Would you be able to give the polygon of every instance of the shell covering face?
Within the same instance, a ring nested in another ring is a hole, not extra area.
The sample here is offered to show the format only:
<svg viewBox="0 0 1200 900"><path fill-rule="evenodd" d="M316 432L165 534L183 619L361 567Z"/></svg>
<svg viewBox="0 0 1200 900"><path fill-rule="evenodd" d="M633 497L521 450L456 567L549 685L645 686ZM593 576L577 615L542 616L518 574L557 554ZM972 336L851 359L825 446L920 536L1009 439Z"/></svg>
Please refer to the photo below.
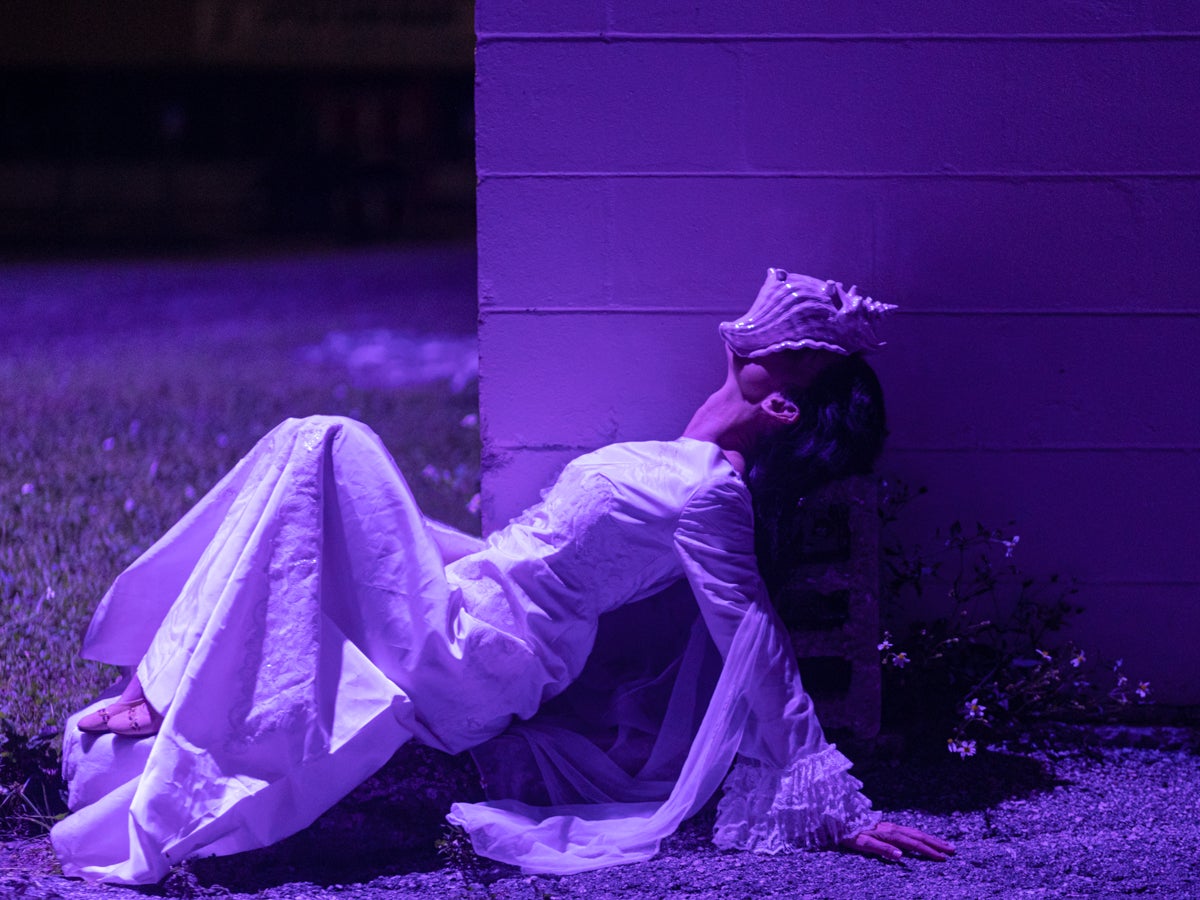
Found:
<svg viewBox="0 0 1200 900"><path fill-rule="evenodd" d="M723 323L719 326L720 334L733 353L741 357L756 358L783 350L808 348L829 351L843 355L874 350L885 345L875 334L874 323L887 312L897 307L858 295L854 286L847 293L840 282L818 280L807 276L791 274L781 269L769 269L766 280L749 311L736 321Z"/></svg>

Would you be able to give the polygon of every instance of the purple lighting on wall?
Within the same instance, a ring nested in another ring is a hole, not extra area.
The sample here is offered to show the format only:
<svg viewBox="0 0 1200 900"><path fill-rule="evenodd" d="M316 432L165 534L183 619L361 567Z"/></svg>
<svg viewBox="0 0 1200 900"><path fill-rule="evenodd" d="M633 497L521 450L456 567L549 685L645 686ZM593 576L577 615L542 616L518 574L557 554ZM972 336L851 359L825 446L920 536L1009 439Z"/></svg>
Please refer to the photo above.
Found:
<svg viewBox="0 0 1200 900"><path fill-rule="evenodd" d="M1034 571L1068 573L1088 583L1076 636L1107 657L1125 656L1177 702L1200 702L1181 623L1200 630L1200 559L1166 530L1200 505L1200 479L1179 479L1200 443L1200 393L1161 389L1190 382L1194 348L1200 345L1200 305L1193 286L1200 213L1200 172L1191 148L1200 136L1200 113L1190 97L1200 76L1200 14L1139 4L1010 4L1001 9L954 4L713 4L694 9L666 3L506 4L478 4L477 89L482 388L485 445L497 463L485 473L484 514L494 526L522 507L567 457L613 439L655 437L682 427L681 417L720 372L708 361L716 326L744 312L767 266L778 264L851 284L899 308L876 363L888 391L892 432L884 470L930 487L929 501L911 525L920 534L955 519L1020 523L1024 561Z"/></svg>

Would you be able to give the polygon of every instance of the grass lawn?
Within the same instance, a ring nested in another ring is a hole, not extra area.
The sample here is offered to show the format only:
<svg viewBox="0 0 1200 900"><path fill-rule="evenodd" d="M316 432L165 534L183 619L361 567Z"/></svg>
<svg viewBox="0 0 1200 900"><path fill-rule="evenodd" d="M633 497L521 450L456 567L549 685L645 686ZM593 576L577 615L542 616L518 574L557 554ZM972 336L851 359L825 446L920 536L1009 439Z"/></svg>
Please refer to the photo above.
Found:
<svg viewBox="0 0 1200 900"><path fill-rule="evenodd" d="M270 428L284 418L319 413L348 415L370 424L390 447L424 511L463 529L478 532L478 518L465 507L475 490L480 462L474 385L456 393L445 382L390 390L356 385L343 368L306 362L300 351L346 323L333 304L300 320L262 314L198 323L185 329L173 324L103 334L10 340L0 352L0 657L0 714L27 735L62 727L63 719L116 677L115 669L78 658L80 638L97 603L114 577L146 549Z"/></svg>

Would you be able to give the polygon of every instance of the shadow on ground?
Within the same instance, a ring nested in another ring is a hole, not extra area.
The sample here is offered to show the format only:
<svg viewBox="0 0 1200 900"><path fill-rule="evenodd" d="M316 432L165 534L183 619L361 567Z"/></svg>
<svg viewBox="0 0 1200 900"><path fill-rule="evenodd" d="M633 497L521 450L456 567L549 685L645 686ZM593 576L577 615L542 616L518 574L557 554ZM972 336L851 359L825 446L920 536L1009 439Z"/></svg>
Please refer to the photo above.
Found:
<svg viewBox="0 0 1200 900"><path fill-rule="evenodd" d="M229 857L209 857L188 864L199 888L250 894L298 882L326 887L358 881L367 872L375 878L434 871L447 867L465 872L470 881L486 884L518 873L516 869L473 857L464 840L456 838L443 819L452 802L482 799L478 777L468 755L453 757L416 745L406 745L380 772L306 830L274 846ZM914 748L900 756L885 742L872 750L843 743L844 749L859 760L854 769L877 808L918 810L935 815L976 812L1012 799L1033 800L1071 782L1055 776L1047 763L1026 756L988 752L968 761L935 753L933 748ZM680 853L709 847L716 800L686 823L670 842Z"/></svg>
<svg viewBox="0 0 1200 900"><path fill-rule="evenodd" d="M439 844L452 832L444 817L452 802L469 802L484 799L477 772L467 754L452 756L412 743L403 746L386 766L303 832L270 847L226 857L210 857L193 861L188 867L201 887L217 886L237 893L255 893L284 884L302 882L325 886L358 881L368 872L374 877L434 871L451 863L456 847L439 853Z"/></svg>
<svg viewBox="0 0 1200 900"><path fill-rule="evenodd" d="M1069 783L1054 775L1047 763L1037 759L1004 753L984 753L968 761L950 757L943 747L940 756L933 750L917 751L901 759L865 754L859 756L853 772L864 783L864 792L871 797L876 807L884 809L914 809L936 814L978 811L1012 798L1031 798Z"/></svg>

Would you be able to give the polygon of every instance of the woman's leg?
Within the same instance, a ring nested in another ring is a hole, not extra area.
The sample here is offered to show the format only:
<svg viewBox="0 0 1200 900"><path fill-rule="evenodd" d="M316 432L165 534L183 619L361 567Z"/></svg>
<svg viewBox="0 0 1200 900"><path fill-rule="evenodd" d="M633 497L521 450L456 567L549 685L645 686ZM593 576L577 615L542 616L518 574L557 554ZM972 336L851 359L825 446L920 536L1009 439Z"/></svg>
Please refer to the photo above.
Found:
<svg viewBox="0 0 1200 900"><path fill-rule="evenodd" d="M111 735L83 736L80 749L151 745L140 772L55 827L52 838L67 873L95 880L131 883L155 882L176 862L196 852L230 853L265 845L299 830L378 768L418 729L409 697L386 673L414 642L414 630L444 623L448 591L438 552L395 465L369 429L347 420L320 417L290 422L275 431L272 449L254 462L254 477L242 481L179 591L155 630L137 670L137 682L151 709L162 714L161 728L150 742L132 741ZM152 565L138 575L138 591L149 590L155 572ZM172 560L173 547L159 548L157 559ZM133 683L121 703L138 699Z"/></svg>

